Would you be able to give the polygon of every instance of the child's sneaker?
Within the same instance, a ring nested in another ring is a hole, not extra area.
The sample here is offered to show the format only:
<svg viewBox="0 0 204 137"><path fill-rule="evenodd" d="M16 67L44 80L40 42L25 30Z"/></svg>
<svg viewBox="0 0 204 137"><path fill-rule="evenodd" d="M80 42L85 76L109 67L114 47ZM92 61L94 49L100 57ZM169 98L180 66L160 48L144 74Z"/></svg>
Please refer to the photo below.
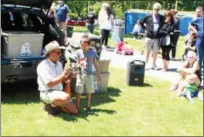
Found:
<svg viewBox="0 0 204 137"><path fill-rule="evenodd" d="M87 109L87 113L90 114L92 114L93 113L91 107L88 107Z"/></svg>

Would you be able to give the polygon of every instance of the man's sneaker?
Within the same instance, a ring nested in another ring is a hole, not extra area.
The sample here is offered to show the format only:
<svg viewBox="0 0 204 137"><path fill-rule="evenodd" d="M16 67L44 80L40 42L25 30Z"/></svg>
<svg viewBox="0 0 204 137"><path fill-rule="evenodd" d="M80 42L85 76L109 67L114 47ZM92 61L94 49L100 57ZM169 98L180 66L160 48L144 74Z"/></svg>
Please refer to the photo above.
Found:
<svg viewBox="0 0 204 137"><path fill-rule="evenodd" d="M61 109L57 107L53 107L49 104L45 104L44 109L44 110L48 112L48 114L53 115L51 116L56 116L60 114L61 110Z"/></svg>
<svg viewBox="0 0 204 137"><path fill-rule="evenodd" d="M157 67L156 64L152 64L152 66L153 70L157 71Z"/></svg>
<svg viewBox="0 0 204 137"><path fill-rule="evenodd" d="M170 59L173 61L176 61L176 59L174 58Z"/></svg>

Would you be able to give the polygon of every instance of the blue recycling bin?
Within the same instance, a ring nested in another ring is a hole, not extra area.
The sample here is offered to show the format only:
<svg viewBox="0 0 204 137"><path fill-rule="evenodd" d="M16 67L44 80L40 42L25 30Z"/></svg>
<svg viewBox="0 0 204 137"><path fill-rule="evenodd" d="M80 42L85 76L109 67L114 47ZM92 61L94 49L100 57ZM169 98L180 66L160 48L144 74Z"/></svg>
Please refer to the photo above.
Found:
<svg viewBox="0 0 204 137"><path fill-rule="evenodd" d="M191 22L193 18L190 16L185 16L181 18L180 19L180 26L179 27L180 31L180 35L187 35L188 31L188 27L190 22Z"/></svg>

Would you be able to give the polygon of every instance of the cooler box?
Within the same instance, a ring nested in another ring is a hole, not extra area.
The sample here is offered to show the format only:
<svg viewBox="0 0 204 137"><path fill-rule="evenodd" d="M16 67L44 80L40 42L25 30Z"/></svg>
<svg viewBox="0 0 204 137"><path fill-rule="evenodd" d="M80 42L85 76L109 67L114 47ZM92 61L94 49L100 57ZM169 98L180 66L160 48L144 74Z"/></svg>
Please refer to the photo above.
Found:
<svg viewBox="0 0 204 137"><path fill-rule="evenodd" d="M102 78L100 83L97 82L97 77L95 73L94 78L94 83L96 92L107 92L108 90L107 91L108 87L108 84L110 73L101 73L101 78Z"/></svg>
<svg viewBox="0 0 204 137"><path fill-rule="evenodd" d="M99 65L100 71L101 73L105 73L109 72L109 70L110 60L99 60Z"/></svg>
<svg viewBox="0 0 204 137"><path fill-rule="evenodd" d="M9 31L3 33L4 40L3 38L2 53L2 54L7 57L9 58L24 57L37 57L41 56L42 45L43 43L44 34L39 33L27 32L7 32Z"/></svg>

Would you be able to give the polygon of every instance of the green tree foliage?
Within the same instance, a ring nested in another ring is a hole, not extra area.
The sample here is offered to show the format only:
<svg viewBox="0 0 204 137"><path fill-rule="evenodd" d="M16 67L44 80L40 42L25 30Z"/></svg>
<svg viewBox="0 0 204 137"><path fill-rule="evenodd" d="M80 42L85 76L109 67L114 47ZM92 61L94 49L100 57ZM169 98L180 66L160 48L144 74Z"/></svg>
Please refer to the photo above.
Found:
<svg viewBox="0 0 204 137"><path fill-rule="evenodd" d="M77 15L78 16L85 17L87 14L89 8L91 7L93 8L95 13L98 14L100 10L101 6L102 3L104 2L109 3L114 13L116 18L124 18L124 13L129 9L140 9L151 10L153 5L155 2L159 2L162 6L162 9L168 10L169 9L174 9L175 7L176 0L104 0L106 1L100 0L89 0L91 1L83 0L66 0L64 1L68 4L72 14L75 16ZM194 11L197 6L199 5L204 6L204 0L178 0L178 10L185 11Z"/></svg>
<svg viewBox="0 0 204 137"><path fill-rule="evenodd" d="M65 0L65 2L69 7L71 13L73 14L73 13L77 14L78 17L82 17L86 16L86 14L88 11L88 1L84 1L74 0Z"/></svg>

